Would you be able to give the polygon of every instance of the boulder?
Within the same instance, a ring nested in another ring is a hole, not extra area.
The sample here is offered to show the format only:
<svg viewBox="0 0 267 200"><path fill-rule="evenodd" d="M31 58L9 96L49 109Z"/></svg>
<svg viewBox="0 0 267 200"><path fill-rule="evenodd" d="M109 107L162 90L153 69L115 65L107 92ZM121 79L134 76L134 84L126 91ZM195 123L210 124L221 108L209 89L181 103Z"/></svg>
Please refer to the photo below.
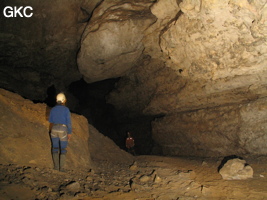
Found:
<svg viewBox="0 0 267 200"><path fill-rule="evenodd" d="M77 58L79 69L85 80L89 83L111 78L115 78L123 76L133 67L137 64L144 49L142 42L142 38L144 37L144 31L149 25L155 21L155 18L149 10L150 3L133 2L131 3L123 1L115 1L113 2L104 2L95 10L93 15L83 34L81 41L81 48Z"/></svg>
<svg viewBox="0 0 267 200"><path fill-rule="evenodd" d="M253 171L252 167L247 164L245 160L242 160L238 158L236 158L234 159L228 160L220 170L219 172L223 179L228 180L242 180L250 178L253 178Z"/></svg>

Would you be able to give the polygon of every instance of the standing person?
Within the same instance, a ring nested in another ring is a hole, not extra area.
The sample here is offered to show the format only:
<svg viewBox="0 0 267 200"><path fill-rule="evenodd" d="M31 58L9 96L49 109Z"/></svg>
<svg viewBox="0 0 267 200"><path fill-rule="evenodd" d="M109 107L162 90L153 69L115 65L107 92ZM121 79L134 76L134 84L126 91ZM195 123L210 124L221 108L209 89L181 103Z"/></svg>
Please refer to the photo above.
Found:
<svg viewBox="0 0 267 200"><path fill-rule="evenodd" d="M52 149L52 154L54 165L54 169L56 170L65 171L64 168L66 157L68 141L70 139L72 131L71 116L69 108L65 107L66 99L64 93L59 93L56 98L57 105L51 109L49 119L51 131Z"/></svg>
<svg viewBox="0 0 267 200"><path fill-rule="evenodd" d="M130 153L134 155L136 155L135 152L134 148L135 144L134 139L131 135L130 132L127 132L126 145L127 151Z"/></svg>

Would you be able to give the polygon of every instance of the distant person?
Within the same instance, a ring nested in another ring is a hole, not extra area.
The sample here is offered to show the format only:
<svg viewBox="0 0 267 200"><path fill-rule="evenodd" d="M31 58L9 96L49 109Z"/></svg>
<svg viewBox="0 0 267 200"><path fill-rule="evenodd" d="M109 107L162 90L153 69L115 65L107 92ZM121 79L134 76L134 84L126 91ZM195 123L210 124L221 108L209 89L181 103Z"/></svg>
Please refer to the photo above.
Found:
<svg viewBox="0 0 267 200"><path fill-rule="evenodd" d="M130 132L127 132L126 145L127 151L132 154L135 155L136 155L134 148L135 144L134 138L131 136Z"/></svg>
<svg viewBox="0 0 267 200"><path fill-rule="evenodd" d="M69 108L65 107L66 99L64 93L59 93L56 98L57 105L51 109L49 118L51 134L50 134L52 142L52 155L54 164L54 168L55 170L59 170L63 172L65 171L64 168L66 157L68 141L70 139L72 131L71 116Z"/></svg>

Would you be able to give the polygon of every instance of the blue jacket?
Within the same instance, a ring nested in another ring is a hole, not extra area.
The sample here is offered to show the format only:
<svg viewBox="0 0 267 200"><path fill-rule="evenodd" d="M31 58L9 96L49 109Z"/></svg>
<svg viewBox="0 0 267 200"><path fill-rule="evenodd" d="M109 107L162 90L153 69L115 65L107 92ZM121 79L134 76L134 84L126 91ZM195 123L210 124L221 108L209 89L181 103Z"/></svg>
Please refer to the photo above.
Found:
<svg viewBox="0 0 267 200"><path fill-rule="evenodd" d="M68 130L68 134L71 134L72 132L71 116L69 108L63 105L57 105L51 109L49 118L49 122L55 124L65 124L67 126Z"/></svg>

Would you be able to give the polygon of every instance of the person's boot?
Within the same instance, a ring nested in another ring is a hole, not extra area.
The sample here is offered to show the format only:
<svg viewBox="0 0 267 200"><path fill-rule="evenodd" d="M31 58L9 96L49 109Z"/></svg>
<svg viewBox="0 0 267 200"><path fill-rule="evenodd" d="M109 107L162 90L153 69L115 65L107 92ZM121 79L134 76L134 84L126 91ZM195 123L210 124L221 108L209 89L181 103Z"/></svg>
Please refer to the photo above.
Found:
<svg viewBox="0 0 267 200"><path fill-rule="evenodd" d="M52 155L53 159L54 167L55 170L59 170L59 154L57 153L53 153Z"/></svg>
<svg viewBox="0 0 267 200"><path fill-rule="evenodd" d="M60 157L60 170L61 172L65 172L64 165L65 167L66 155L67 154L61 154Z"/></svg>

